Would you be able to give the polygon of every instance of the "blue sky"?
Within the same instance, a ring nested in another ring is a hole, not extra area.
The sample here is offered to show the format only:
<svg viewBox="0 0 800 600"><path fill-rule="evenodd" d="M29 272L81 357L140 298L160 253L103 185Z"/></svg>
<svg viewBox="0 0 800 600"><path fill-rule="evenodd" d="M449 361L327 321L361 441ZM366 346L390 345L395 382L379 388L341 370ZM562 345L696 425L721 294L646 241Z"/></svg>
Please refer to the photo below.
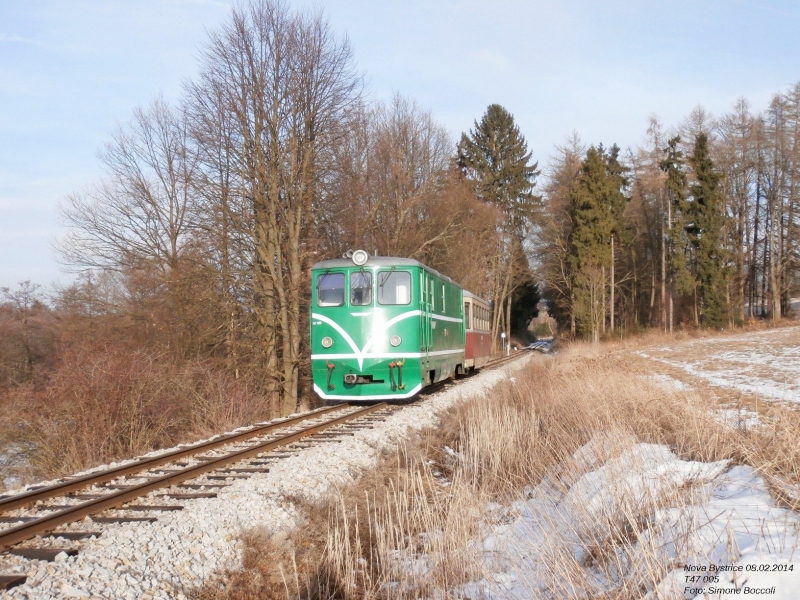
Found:
<svg viewBox="0 0 800 600"><path fill-rule="evenodd" d="M322 7L335 30L350 37L358 66L367 78L369 95L382 100L397 92L416 100L450 130L454 140L480 117L490 103L500 103L513 113L540 166L571 131L578 131L585 142L626 147L641 143L649 115L657 114L667 126L676 124L700 103L717 116L729 110L738 97L746 96L757 111L765 107L771 96L800 80L800 3L795 1L679 0L464 1L444 0L334 0L315 2L300 0L291 3L295 8ZM4 0L0 5L0 286L12 286L25 278L44 285L70 279L61 273L49 245L59 233L57 206L64 198L103 176L95 155L116 123L129 120L132 109L162 93L168 100L179 100L183 82L196 74L196 56L209 31L228 18L231 3L212 0Z"/></svg>

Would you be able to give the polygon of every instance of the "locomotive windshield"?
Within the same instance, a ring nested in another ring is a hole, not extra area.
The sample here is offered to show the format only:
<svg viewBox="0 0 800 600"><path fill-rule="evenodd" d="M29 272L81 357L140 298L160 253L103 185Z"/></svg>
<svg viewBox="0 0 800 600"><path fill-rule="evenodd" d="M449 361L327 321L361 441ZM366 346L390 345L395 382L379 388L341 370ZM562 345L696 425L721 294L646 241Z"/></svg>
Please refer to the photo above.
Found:
<svg viewBox="0 0 800 600"><path fill-rule="evenodd" d="M336 306L342 306L344 302L345 274L341 273L325 273L318 276L317 281L317 303L319 307Z"/></svg>
<svg viewBox="0 0 800 600"><path fill-rule="evenodd" d="M372 273L365 271L352 272L350 278L350 302L352 306L363 306L370 305L372 301Z"/></svg>
<svg viewBox="0 0 800 600"><path fill-rule="evenodd" d="M378 302L383 305L406 305L410 303L411 295L411 274L406 271L389 271L379 273L378 278L379 283L378 290Z"/></svg>

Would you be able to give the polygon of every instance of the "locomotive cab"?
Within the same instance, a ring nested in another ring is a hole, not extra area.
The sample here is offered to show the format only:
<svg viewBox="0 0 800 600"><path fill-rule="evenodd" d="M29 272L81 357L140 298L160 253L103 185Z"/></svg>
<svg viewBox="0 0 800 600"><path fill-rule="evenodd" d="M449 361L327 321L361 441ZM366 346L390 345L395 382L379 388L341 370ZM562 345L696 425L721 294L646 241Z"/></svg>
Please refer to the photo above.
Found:
<svg viewBox="0 0 800 600"><path fill-rule="evenodd" d="M319 262L312 267L312 303L310 316L312 373L315 391L322 399L340 401L393 399L411 397L427 385L463 370L464 338L461 287L411 258L371 257L358 250L350 260L340 259Z"/></svg>

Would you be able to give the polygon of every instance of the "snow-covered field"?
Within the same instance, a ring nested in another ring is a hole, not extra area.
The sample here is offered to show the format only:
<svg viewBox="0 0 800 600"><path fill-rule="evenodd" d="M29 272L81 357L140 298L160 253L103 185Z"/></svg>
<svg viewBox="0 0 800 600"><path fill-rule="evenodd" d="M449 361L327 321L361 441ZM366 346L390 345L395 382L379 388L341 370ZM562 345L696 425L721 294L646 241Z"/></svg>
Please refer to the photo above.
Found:
<svg viewBox="0 0 800 600"><path fill-rule="evenodd" d="M219 569L239 567L241 560L241 533L246 529L262 527L271 532L292 528L298 515L291 498L316 499L337 484L352 481L359 473L375 464L382 448L395 444L410 431L433 425L438 415L466 397L484 394L525 365L529 357L512 364L479 374L460 385L403 408L372 429L359 430L339 443L320 444L277 462L269 473L254 475L219 490L217 498L187 501L174 501L154 494L141 504L184 504L184 511L154 513L159 521L146 525L132 523L104 526L100 537L77 543L49 538L37 541L36 546L80 546L80 553L74 557L63 555L53 563L26 560L15 556L0 557L0 574L28 574L28 582L5 593L7 598L184 598L187 590L202 583ZM88 520L69 526L75 531L97 529Z"/></svg>
<svg viewBox="0 0 800 600"><path fill-rule="evenodd" d="M797 514L776 506L760 476L749 466L731 466L725 461L706 463L679 460L666 446L632 443L624 452L602 464L593 464L595 439L575 454L575 462L589 464L587 472L573 482L546 480L526 493L527 498L509 507L493 507L487 513L486 537L479 541L487 577L463 588L469 598L506 599L584 597L586 581L595 595L610 591L619 586L619 575L635 577L656 587L643 597L654 599L755 597L788 600L800 598L800 519ZM619 523L629 523L632 517L640 517L641 531L629 533L639 538L631 545L616 544L611 533ZM587 540L605 542L615 568L600 568L586 552ZM692 501L672 505L664 499L684 488Z"/></svg>
<svg viewBox="0 0 800 600"><path fill-rule="evenodd" d="M595 439L576 453L573 459L583 474L574 481L548 479L526 492L526 498L510 506L487 506L483 537L475 542L482 553L486 577L463 588L467 597L503 599L585 597L613 591L623 579L639 578L650 591L641 595L653 599L694 599L747 597L789 600L800 597L800 515L778 504L762 478L753 468L724 461L708 463L679 460L666 446L631 442L616 458L593 464ZM688 398L704 394L703 385L725 390L728 398L741 392L768 401L800 402L800 326L744 334L683 341L635 352L652 363L647 383ZM710 415L715 420L739 431L760 430L760 414L743 406L721 406ZM641 529L630 534L634 544L614 543L612 529L639 514ZM604 566L586 552L588 541L606 541ZM795 485L783 490L788 497L800 497Z"/></svg>
<svg viewBox="0 0 800 600"><path fill-rule="evenodd" d="M694 339L636 352L641 356L675 367L716 387L730 388L768 400L779 400L796 403L800 401L800 325L737 335Z"/></svg>

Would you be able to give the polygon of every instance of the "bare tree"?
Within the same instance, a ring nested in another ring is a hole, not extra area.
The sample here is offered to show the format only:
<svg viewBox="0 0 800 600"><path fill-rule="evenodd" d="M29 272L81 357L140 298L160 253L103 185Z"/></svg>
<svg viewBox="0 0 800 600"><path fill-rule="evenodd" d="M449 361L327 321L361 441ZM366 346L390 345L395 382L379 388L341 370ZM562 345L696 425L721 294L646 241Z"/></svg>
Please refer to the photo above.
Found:
<svg viewBox="0 0 800 600"><path fill-rule="evenodd" d="M16 289L4 287L0 288L0 384L19 384L33 380L36 365L47 359L52 353L53 327L46 324L49 311L40 292L40 286L26 280L19 283Z"/></svg>
<svg viewBox="0 0 800 600"><path fill-rule="evenodd" d="M157 99L148 108L135 108L133 120L125 127L118 127L99 157L109 175L106 179L85 193L71 195L61 209L63 220L71 231L55 245L64 262L71 267L79 269L89 267L118 270L138 267L145 263L155 264L164 273L178 269L182 247L190 231L192 179L195 163L187 148L187 133L182 118L161 99Z"/></svg>
<svg viewBox="0 0 800 600"><path fill-rule="evenodd" d="M746 318L746 304L753 304L753 270L755 247L753 232L754 203L752 197L757 178L757 161L756 150L757 124L746 99L740 98L735 104L733 112L722 117L719 124L720 139L716 149L718 163L724 175L723 190L729 222L728 237L729 253L734 259L733 287L733 304L731 312L740 322Z"/></svg>
<svg viewBox="0 0 800 600"><path fill-rule="evenodd" d="M577 132L573 132L562 146L556 147L556 155L552 157L546 176L544 191L545 202L539 242L537 246L536 257L540 276L545 284L545 295L551 303L550 312L558 317L569 319L569 328L572 334L576 333L575 312L572 307L575 301L573 272L569 261L570 239L572 232L572 221L569 204L569 194L580 169L582 158L585 154L586 148Z"/></svg>
<svg viewBox="0 0 800 600"><path fill-rule="evenodd" d="M323 245L335 254L352 247L361 247L386 255L411 257L428 261L446 245L454 242L461 233L464 217L474 196L462 185L452 163L452 141L443 127L435 122L431 114L405 98L396 94L389 105L378 104L370 109L363 108L354 116L352 134L345 139L335 154L337 169L329 185L325 203L319 206L319 220L326 225L320 233L326 240Z"/></svg>
<svg viewBox="0 0 800 600"><path fill-rule="evenodd" d="M238 192L247 200L252 217L253 309L262 338L265 375L275 381L282 413L290 413L297 407L302 338L301 325L308 267L312 208L319 195L321 160L335 140L343 134L344 114L358 101L361 82L353 67L352 54L348 41L336 38L320 14L292 14L285 2L264 0L242 9L235 9L229 22L212 35L202 53L200 80L189 87L190 102L211 108L229 124L224 142L237 177Z"/></svg>

